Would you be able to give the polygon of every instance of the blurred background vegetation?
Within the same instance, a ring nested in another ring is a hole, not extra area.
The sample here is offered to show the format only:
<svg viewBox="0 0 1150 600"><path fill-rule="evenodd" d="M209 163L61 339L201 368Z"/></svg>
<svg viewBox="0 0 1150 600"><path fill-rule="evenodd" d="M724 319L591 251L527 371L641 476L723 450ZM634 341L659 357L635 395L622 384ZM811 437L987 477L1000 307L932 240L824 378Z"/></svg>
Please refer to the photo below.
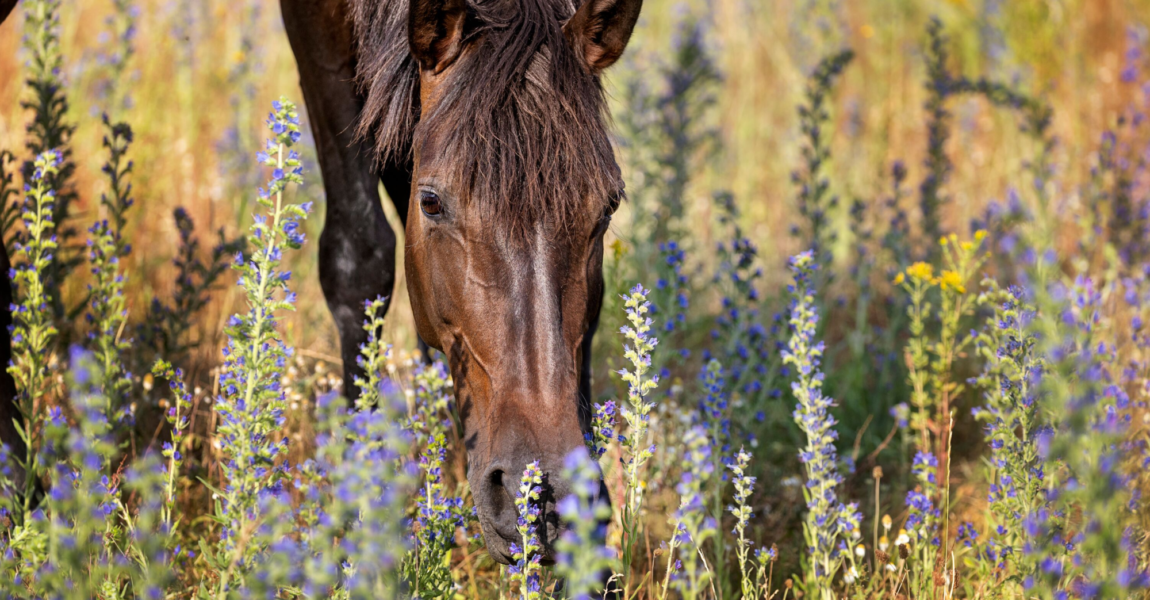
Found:
<svg viewBox="0 0 1150 600"><path fill-rule="evenodd" d="M785 258L803 247L789 232L798 219L791 174L800 160L800 133L796 113L810 72L821 57L846 46L858 54L835 91L831 141L835 190L842 198L876 197L889 187L890 163L904 159L912 186L919 181L926 138L923 101L925 26L930 16L939 16L950 35L954 70L1016 83L1057 107L1053 129L1059 141L1057 160L1069 185L1085 180L1098 137L1142 91L1121 81L1128 29L1150 20L1150 3L1128 0L912 1L714 0L710 3L648 0L626 57L608 73L606 83L615 116L625 110L628 81L658 89L657 68L668 63L684 18L705 21L705 45L721 78L709 91L715 102L699 125L717 134L711 154L693 164L684 196L699 247L709 247L713 189L729 189L738 200L746 236L758 243L768 287L783 284ZM282 30L277 3L255 0L142 0L135 53L127 62L129 106L123 114L136 131L134 185L139 202L128 231L137 249L127 267L133 277L133 308L171 290L177 233L171 212L185 206L208 246L219 226L234 234L241 216L251 212L251 183L258 179L253 157L266 104L281 94L300 97L293 58ZM950 230L963 226L1018 179L1025 155L1013 115L993 110L979 99L961 99L953 107L956 128L947 150L958 159L950 184L954 200L943 213ZM75 137L80 214L93 216L102 187L98 87L102 74L101 49L111 45L105 19L113 10L110 0L64 0L62 36ZM0 148L21 149L28 113L19 104L23 88L20 17L0 26ZM299 258L301 310L287 321L298 346L334 356L336 337L316 278L313 251ZM389 320L397 345L412 344L410 318L401 276ZM202 322L202 336L214 336L236 293L225 287ZM615 220L614 233L626 232L637 204L627 203ZM312 160L306 194L323 197L318 170ZM632 158L623 147L617 152L635 188ZM842 235L837 256L844 261L850 237ZM835 217L837 226L846 227L849 203ZM322 227L322 212L307 225L317 233ZM205 345L205 355L215 357L213 344Z"/></svg>

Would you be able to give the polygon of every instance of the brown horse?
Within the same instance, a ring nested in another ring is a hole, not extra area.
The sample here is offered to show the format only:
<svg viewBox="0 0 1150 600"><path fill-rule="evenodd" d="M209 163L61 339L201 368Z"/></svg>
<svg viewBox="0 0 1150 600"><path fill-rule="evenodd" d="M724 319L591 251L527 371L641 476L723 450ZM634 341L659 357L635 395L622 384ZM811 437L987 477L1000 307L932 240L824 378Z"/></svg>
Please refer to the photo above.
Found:
<svg viewBox="0 0 1150 600"><path fill-rule="evenodd" d="M354 394L355 358L365 335L361 327L363 301L393 292L396 238L384 215L377 189L381 180L406 229L405 265L410 299L420 338L448 356L465 433L469 481L489 551L500 563L512 560L509 545L518 539L513 493L525 464L538 459L549 476L549 495L542 538L548 549L561 530L552 506L568 492L558 473L565 455L582 446L589 419L590 348L602 301L603 236L624 189L608 138L600 73L620 57L638 18L640 0L508 0L280 0L284 22L297 62L326 190L326 218L319 251L321 285L339 331L347 391ZM0 419L12 423L11 390L0 389ZM0 22L16 1L0 0ZM0 339L0 354L11 353L6 339Z"/></svg>
<svg viewBox="0 0 1150 600"><path fill-rule="evenodd" d="M568 492L558 473L566 454L582 445L589 418L590 348L602 301L603 236L624 189L607 133L600 73L621 56L639 15L641 0L517 0L281 0L283 18L298 64L309 117L317 141L327 199L325 229L320 240L321 283L340 332L347 382L353 378L363 300L392 292L395 236L385 219L376 190L380 179L406 227L405 263L409 294L420 338L448 356L465 432L469 481L490 554L502 563L511 561L510 544L518 539L513 493L525 464L537 459L550 477L550 507ZM549 509L542 538L549 547L562 526Z"/></svg>

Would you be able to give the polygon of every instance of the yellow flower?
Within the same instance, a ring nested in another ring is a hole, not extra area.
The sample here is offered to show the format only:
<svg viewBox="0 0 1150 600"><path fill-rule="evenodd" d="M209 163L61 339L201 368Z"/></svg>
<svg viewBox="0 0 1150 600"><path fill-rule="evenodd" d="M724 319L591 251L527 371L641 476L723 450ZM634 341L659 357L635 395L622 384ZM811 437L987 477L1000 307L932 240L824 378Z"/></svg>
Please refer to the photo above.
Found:
<svg viewBox="0 0 1150 600"><path fill-rule="evenodd" d="M961 242L960 246L963 251L969 252L973 247L973 242L969 241L965 241Z"/></svg>
<svg viewBox="0 0 1150 600"><path fill-rule="evenodd" d="M943 270L938 278L936 282L943 290L952 289L960 294L964 294L966 291L961 277L958 273L948 270Z"/></svg>
<svg viewBox="0 0 1150 600"><path fill-rule="evenodd" d="M865 24L860 27L860 33L864 39L869 39L873 37L875 33L875 29L869 24Z"/></svg>
<svg viewBox="0 0 1150 600"><path fill-rule="evenodd" d="M987 237L987 230L979 230L975 232L974 237L975 242L980 242Z"/></svg>
<svg viewBox="0 0 1150 600"><path fill-rule="evenodd" d="M902 273L898 273L895 278L893 282L896 285L901 285L905 280L904 274Z"/></svg>
<svg viewBox="0 0 1150 600"><path fill-rule="evenodd" d="M617 238L612 242L610 247L613 252L615 258L617 259L621 257L625 254L627 249L625 243L621 239Z"/></svg>
<svg viewBox="0 0 1150 600"><path fill-rule="evenodd" d="M931 282L933 277L933 268L931 264L924 262L917 262L907 268L906 275L913 279L927 282Z"/></svg>

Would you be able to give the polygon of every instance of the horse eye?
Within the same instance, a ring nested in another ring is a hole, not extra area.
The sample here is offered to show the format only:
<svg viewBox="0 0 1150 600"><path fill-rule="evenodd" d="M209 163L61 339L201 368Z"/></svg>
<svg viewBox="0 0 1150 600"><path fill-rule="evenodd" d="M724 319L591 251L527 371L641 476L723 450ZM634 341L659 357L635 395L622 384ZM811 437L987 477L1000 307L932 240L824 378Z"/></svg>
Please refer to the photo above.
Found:
<svg viewBox="0 0 1150 600"><path fill-rule="evenodd" d="M437 216L442 213L440 199L436 193L426 190L420 191L420 203L421 209L425 215L432 216Z"/></svg>

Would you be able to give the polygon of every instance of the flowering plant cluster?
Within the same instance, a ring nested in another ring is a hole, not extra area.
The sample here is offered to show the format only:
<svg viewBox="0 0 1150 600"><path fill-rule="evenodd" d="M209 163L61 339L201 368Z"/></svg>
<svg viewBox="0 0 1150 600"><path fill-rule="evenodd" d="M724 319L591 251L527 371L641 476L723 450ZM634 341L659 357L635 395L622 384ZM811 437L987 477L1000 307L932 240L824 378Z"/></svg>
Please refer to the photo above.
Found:
<svg viewBox="0 0 1150 600"><path fill-rule="evenodd" d="M474 508L464 507L464 498L449 494L445 486L444 468L447 460L448 444L447 431L452 422L444 416L449 404L448 395L450 383L444 363L436 362L417 371L414 379L416 387L414 415L408 426L417 445L422 445L418 466L424 479L422 492L416 504L416 516L414 520L414 546L405 563L406 578L412 584L413 594L431 597L441 597L450 593L455 584L448 563L450 551L454 546L456 529L467 527L474 519ZM370 337L367 347L371 347L376 337Z"/></svg>
<svg viewBox="0 0 1150 600"><path fill-rule="evenodd" d="M70 352L69 400L75 413L75 424L70 425L59 407L48 411L42 424L40 460L49 470L55 484L39 506L9 536L0 536L0 575L5 593L40 597L61 596L123 598L161 594L174 579L175 556L168 544L168 528L159 518L162 496L154 458L142 458L126 472L109 475L109 459L116 454L103 396L100 366L92 355L74 346ZM139 494L143 500L130 513L124 494Z"/></svg>

